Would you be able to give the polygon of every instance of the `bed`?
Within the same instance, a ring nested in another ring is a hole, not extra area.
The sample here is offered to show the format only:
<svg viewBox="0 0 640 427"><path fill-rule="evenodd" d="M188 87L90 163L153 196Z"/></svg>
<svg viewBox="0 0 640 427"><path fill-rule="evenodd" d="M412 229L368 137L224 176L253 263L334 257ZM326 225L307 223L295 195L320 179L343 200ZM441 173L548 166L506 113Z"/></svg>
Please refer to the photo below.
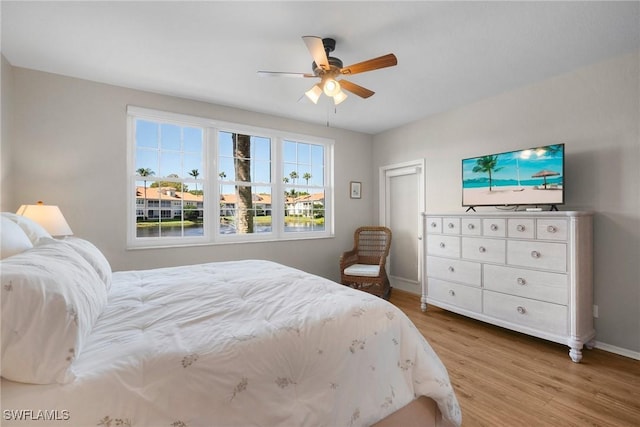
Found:
<svg viewBox="0 0 640 427"><path fill-rule="evenodd" d="M2 259L2 426L160 426L183 427L208 426L350 426L431 425L454 426L461 424L461 413L444 365L409 319L398 309L382 299L299 270L265 260L222 262L138 271L112 272L106 259L94 245L80 238L52 239L41 233L29 237L34 245ZM2 236L5 241L6 228L3 215Z"/></svg>

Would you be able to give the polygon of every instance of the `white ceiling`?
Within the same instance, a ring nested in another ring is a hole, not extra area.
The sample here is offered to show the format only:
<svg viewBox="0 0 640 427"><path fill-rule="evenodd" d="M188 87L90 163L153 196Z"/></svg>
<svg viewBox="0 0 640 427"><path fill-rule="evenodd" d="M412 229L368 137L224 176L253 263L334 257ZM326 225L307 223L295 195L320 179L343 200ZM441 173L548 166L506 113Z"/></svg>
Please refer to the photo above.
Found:
<svg viewBox="0 0 640 427"><path fill-rule="evenodd" d="M640 48L640 2L420 2L326 2L242 2L163 2L153 1L131 2L6 2L2 1L2 52L12 65L127 87L184 97L336 127L374 134L435 113L441 112ZM352 95L336 109L324 95L318 105L297 101L316 81L312 79L258 77L257 70L311 73L311 58L301 37L305 35L336 38L337 46L333 54L347 65L389 53L397 55L398 66L351 76L350 80L377 93L367 100Z"/></svg>

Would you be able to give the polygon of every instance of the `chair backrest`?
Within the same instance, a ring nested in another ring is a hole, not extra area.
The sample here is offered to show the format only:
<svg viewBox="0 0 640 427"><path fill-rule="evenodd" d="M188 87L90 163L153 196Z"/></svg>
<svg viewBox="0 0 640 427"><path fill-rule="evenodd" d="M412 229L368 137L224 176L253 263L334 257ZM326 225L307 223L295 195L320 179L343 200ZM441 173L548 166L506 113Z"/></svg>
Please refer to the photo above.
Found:
<svg viewBox="0 0 640 427"><path fill-rule="evenodd" d="M392 235L391 229L383 226L366 226L357 228L354 234L354 248L356 249L359 263L366 264L375 264L384 263L389 253Z"/></svg>

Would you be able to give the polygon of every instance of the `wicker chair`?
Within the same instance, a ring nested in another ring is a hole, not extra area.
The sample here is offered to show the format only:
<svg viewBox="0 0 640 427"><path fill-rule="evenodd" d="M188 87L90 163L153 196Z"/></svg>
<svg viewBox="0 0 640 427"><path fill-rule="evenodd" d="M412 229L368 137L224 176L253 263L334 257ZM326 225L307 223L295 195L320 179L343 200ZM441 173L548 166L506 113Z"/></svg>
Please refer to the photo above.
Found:
<svg viewBox="0 0 640 427"><path fill-rule="evenodd" d="M356 229L354 236L354 246L352 250L343 253L340 258L341 284L374 294L385 299L389 298L391 287L386 271L385 264L390 248L392 233L389 228L381 226L367 226Z"/></svg>

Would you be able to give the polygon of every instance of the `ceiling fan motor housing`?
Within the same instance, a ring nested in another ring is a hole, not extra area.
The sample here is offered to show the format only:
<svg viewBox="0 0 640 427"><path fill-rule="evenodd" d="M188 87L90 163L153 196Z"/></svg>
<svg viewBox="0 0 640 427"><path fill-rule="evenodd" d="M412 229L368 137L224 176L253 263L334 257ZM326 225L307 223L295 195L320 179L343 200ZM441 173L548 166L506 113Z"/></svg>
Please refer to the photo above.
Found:
<svg viewBox="0 0 640 427"><path fill-rule="evenodd" d="M329 57L329 53L334 51L335 49L336 43L335 39L329 38L323 38L322 41L325 51Z"/></svg>
<svg viewBox="0 0 640 427"><path fill-rule="evenodd" d="M338 58L332 57L328 55L335 50L336 43L335 39L331 38L323 38L322 41L327 58L331 70L324 70L316 64L316 61L312 62L312 70L316 76L321 76L327 74L338 74L339 70L343 67L343 62Z"/></svg>
<svg viewBox="0 0 640 427"><path fill-rule="evenodd" d="M330 68L330 72L337 72L343 68L343 61L338 58L328 56L327 58ZM312 64L312 69L315 75L320 76L327 73L327 72L317 65L315 61Z"/></svg>

